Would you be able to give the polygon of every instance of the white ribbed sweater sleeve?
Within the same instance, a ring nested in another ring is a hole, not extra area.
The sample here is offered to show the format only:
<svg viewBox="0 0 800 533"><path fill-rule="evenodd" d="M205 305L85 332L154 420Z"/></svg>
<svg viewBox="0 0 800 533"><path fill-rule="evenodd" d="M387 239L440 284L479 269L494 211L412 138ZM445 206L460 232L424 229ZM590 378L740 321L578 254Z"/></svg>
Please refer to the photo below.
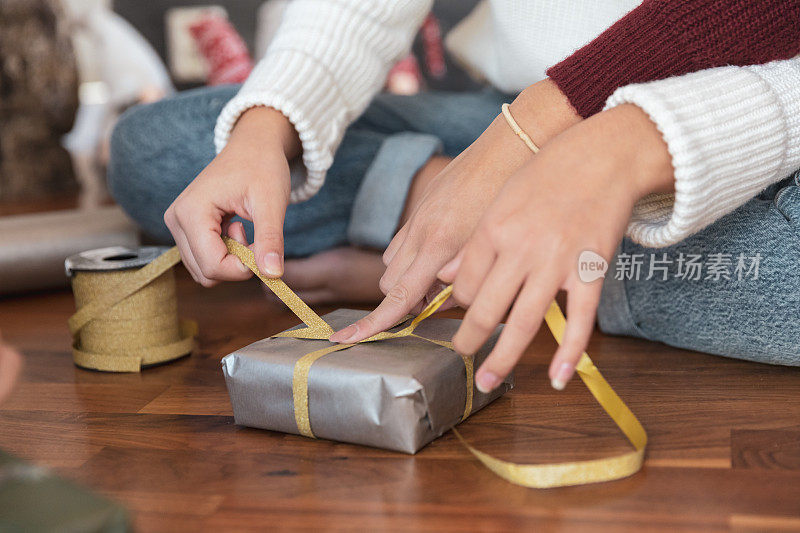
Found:
<svg viewBox="0 0 800 533"><path fill-rule="evenodd" d="M407 52L417 29L430 8L432 0L294 0L288 4L278 31L267 51L237 95L225 107L217 120L214 139L218 153L228 142L231 130L242 113L253 106L268 106L279 110L293 123L302 143L306 176L298 186L293 187L291 198L293 202L302 201L314 195L321 187L346 127L359 116L382 86L389 68Z"/></svg>
<svg viewBox="0 0 800 533"><path fill-rule="evenodd" d="M606 109L626 103L636 104L647 113L660 130L671 154L675 181L675 194L650 195L636 204L628 229L628 236L645 246L660 247L676 243L707 226L747 202L767 186L786 177L800 166L800 59L796 58L760 65L741 67L727 66L642 84L632 84L619 89L607 100Z"/></svg>

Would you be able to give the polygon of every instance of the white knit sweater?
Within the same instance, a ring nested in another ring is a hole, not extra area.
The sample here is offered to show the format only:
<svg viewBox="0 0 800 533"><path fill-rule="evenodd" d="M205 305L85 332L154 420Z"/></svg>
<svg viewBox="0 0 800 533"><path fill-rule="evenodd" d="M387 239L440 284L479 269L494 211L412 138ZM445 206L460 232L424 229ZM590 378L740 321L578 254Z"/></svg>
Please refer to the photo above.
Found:
<svg viewBox="0 0 800 533"><path fill-rule="evenodd" d="M629 227L629 236L648 246L664 246L681 240L741 205L768 184L784 177L800 165L800 68L794 59L756 67L725 67L651 83L620 88L608 101L608 107L627 102L642 106L661 130L672 154L676 181L676 195L650 196L637 205ZM292 201L303 201L320 190L346 127L361 114L383 83L389 68L407 52L417 28L430 7L431 0L294 0L287 8L280 28L267 53L235 98L223 109L214 132L217 151L223 148L238 117L250 107L262 105L277 108L294 124L302 143L305 175L292 190ZM511 93L543 79L545 70L588 42L635 6L640 0L571 0L484 0L447 38L448 48L462 63L500 89Z"/></svg>
<svg viewBox="0 0 800 533"><path fill-rule="evenodd" d="M627 233L633 240L652 247L666 246L680 241L741 206L767 186L786 177L800 166L800 59L795 58L756 66L716 68L644 84L635 84L620 88L608 99L606 108L626 103L636 104L648 113L661 132L669 148L675 173L675 195L650 195L636 205Z"/></svg>
<svg viewBox="0 0 800 533"><path fill-rule="evenodd" d="M239 93L222 111L215 130L215 141L218 152L226 144L231 129L242 112L253 106L262 105L277 108L294 124L302 143L306 176L292 190L292 201L308 199L320 189L346 127L360 115L383 84L390 67L407 53L417 29L430 9L433 0L293 0L287 7L280 27L268 50ZM447 38L448 47L471 71L484 76L497 87L509 92L518 91L544 78L546 68L564 58L594 38L638 4L641 0L571 0L567 2L552 0L484 0Z"/></svg>

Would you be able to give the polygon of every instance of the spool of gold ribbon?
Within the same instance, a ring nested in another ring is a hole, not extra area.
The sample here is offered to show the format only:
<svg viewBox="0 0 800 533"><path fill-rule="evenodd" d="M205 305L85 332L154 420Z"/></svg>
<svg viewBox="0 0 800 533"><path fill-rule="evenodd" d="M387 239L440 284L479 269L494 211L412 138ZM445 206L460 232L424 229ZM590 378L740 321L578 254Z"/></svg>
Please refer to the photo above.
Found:
<svg viewBox="0 0 800 533"><path fill-rule="evenodd" d="M177 248L166 250L152 247L137 249L115 247L85 252L68 258L66 262L67 271L71 278L77 311L67 322L73 337L73 357L76 365L91 369L115 372L139 372L142 367L167 362L188 354L193 350L197 327L196 322L178 319L173 266L181 261Z"/></svg>
<svg viewBox="0 0 800 533"><path fill-rule="evenodd" d="M468 444L457 430L452 429L460 441L479 461L496 474L512 483L533 488L548 488L608 481L630 476L641 468L647 441L646 432L638 420L600 373L584 352L575 370L600 405L624 433L634 448L631 452L608 458L551 464L519 464L501 460L478 450ZM291 337L301 339L326 339L333 333L333 329L280 280L267 278L260 274L251 250L231 239L223 238L230 254L235 255L259 277L307 326L275 335L277 337ZM325 355L349 348L356 344L333 344L303 356L295 365L293 377L293 401L297 426L301 434L314 438L308 412L308 375L312 364ZM419 337L412 332L420 322L431 315L447 300L452 290L451 286L446 288L406 327L397 332L382 332L360 342L372 342L412 336L453 349L452 343ZM546 311L545 320L557 342L561 344L567 320L554 300ZM462 421L470 414L473 388L472 358L462 355L467 369L467 399Z"/></svg>

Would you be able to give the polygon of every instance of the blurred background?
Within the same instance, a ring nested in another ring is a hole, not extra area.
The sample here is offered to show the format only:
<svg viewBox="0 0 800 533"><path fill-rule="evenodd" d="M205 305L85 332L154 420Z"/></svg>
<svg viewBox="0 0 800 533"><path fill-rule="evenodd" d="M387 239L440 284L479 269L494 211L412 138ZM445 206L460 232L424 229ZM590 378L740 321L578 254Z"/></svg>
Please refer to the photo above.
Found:
<svg viewBox="0 0 800 533"><path fill-rule="evenodd" d="M0 0L0 295L65 285L63 258L79 250L112 245L139 245L139 233L109 198L105 184L109 136L119 115L131 106L156 101L178 91L202 86L242 82L267 48L280 23L287 0ZM478 0L438 0L417 36L411 54L399 62L387 77L385 90L409 94L424 90L471 90L478 84L446 55L442 41L448 30L470 12Z"/></svg>
<svg viewBox="0 0 800 533"><path fill-rule="evenodd" d="M108 137L117 116L130 105L157 100L177 91L204 85L241 82L266 49L277 28L287 0L221 0L213 2L179 0L0 0L0 199L5 213L33 209L38 199L45 205L68 204L71 196L75 205L88 206L109 201L105 195L104 178ZM387 90L409 93L430 89L461 90L474 87L475 83L445 56L440 37L475 6L475 0L440 0L418 35L412 55L402 61L388 77ZM12 202L21 202L15 210Z"/></svg>

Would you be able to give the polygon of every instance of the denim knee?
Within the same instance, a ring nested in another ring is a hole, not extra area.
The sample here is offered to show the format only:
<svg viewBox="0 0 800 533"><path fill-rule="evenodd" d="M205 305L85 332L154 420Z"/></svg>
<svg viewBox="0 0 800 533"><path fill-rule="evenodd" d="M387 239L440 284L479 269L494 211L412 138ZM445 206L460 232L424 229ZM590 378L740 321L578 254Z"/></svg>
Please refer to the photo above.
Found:
<svg viewBox="0 0 800 533"><path fill-rule="evenodd" d="M144 118L148 115L144 111L142 106L136 106L126 111L119 119L112 132L110 140L110 158L107 177L109 189L114 197L119 202L124 196L128 178L127 171L138 168L139 158L144 148L144 140L150 127ZM117 193L121 195L117 199Z"/></svg>
<svg viewBox="0 0 800 533"><path fill-rule="evenodd" d="M162 220L163 211L159 212L156 207L159 202L153 202L152 193L156 188L157 173L151 167L152 162L147 156L154 148L149 138L153 129L161 126L153 121L154 115L148 106L136 106L123 114L113 130L110 141L110 157L107 174L109 192L115 200L140 227L146 233L159 241L170 242L171 237Z"/></svg>

